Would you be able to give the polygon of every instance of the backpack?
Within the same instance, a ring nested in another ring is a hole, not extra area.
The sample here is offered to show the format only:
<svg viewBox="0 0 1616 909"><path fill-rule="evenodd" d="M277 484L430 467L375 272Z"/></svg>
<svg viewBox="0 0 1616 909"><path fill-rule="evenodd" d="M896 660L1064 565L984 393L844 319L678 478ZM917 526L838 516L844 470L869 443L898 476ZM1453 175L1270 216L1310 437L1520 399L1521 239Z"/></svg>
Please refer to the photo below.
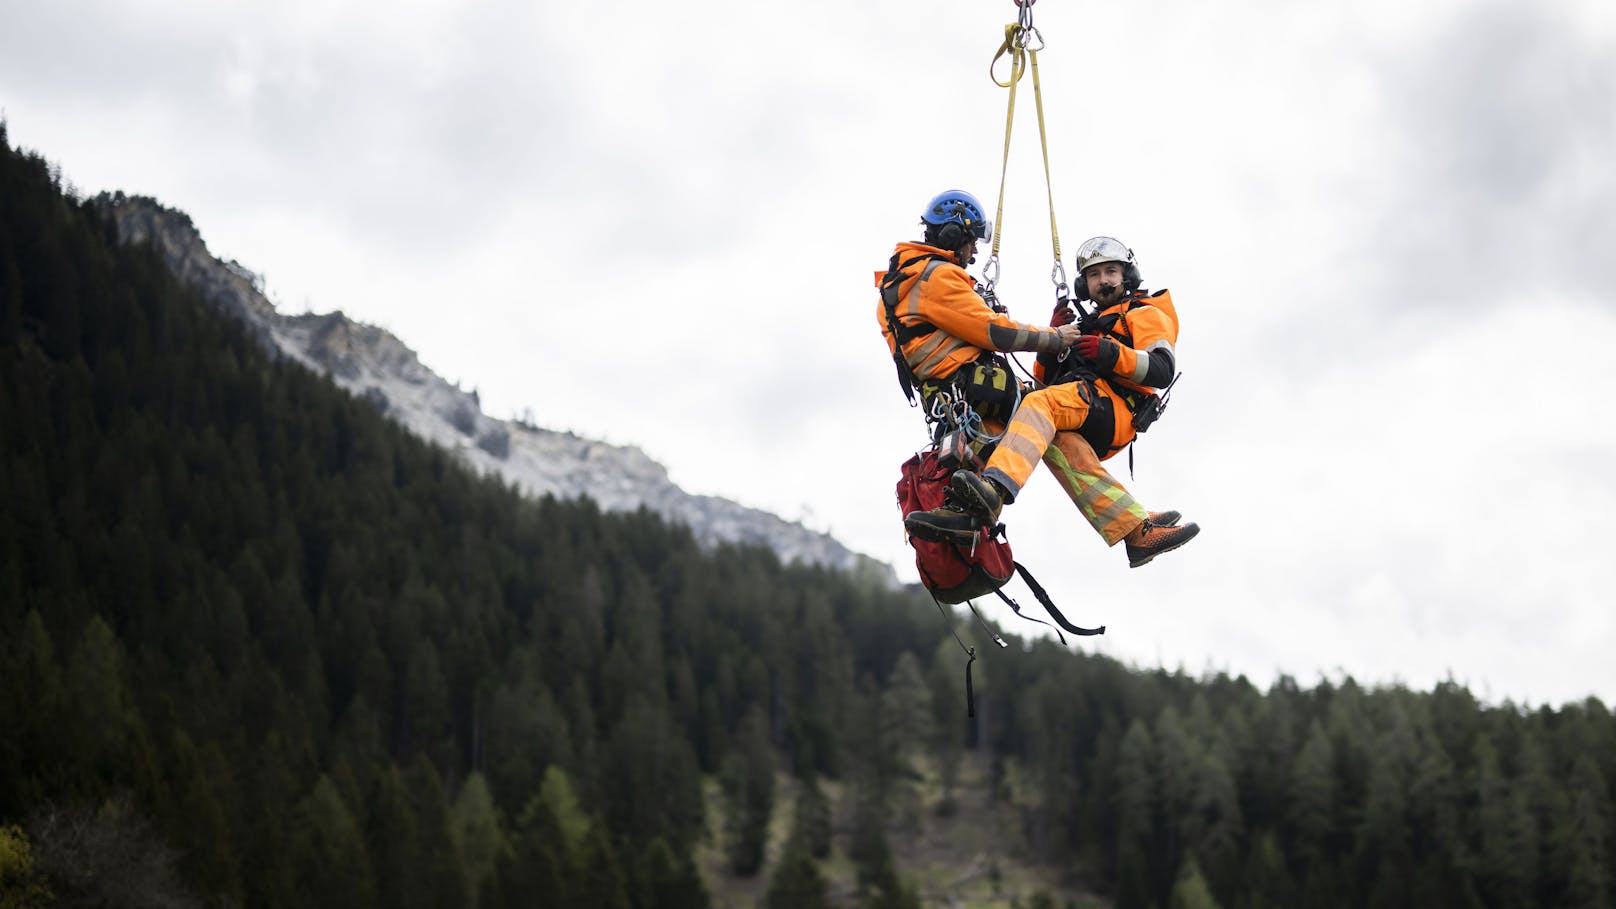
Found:
<svg viewBox="0 0 1616 909"><path fill-rule="evenodd" d="M909 544L915 549L917 568L922 581L946 619L948 614L943 605L966 602L996 645L1003 648L1009 645L986 625L970 600L988 593L996 593L1019 617L1041 624L1049 624L1023 614L1018 604L1000 589L1018 572L1057 624L1071 633L1084 636L1103 634L1106 627L1083 628L1069 624L1025 567L1015 562L1002 526L980 532L970 547L909 537ZM937 447L910 457L901 467L896 500L902 515L943 506L954 467L944 463ZM970 647L950 628L966 657L965 678L967 717L974 717L974 692L971 668L976 658L975 647ZM1056 635L1064 645L1065 639L1057 628Z"/></svg>
<svg viewBox="0 0 1616 909"><path fill-rule="evenodd" d="M1014 561L1010 545L1000 525L991 531L982 530L970 546L919 539L911 536L909 541L916 554L916 565L923 584L939 604L958 604L989 593L997 594L1020 617L1042 624L1048 624L1023 614L1018 604L1000 589L1018 572L1058 625L1073 634L1085 636L1104 633L1104 627L1082 628L1069 623L1050 600L1046 592L1025 567ZM902 465L897 490L897 502L901 514L936 508L944 504L953 468L944 464L937 448L913 455Z"/></svg>
<svg viewBox="0 0 1616 909"><path fill-rule="evenodd" d="M911 537L909 541L915 551L916 565L923 584L940 603L957 604L997 591L1014 576L1015 566L1009 542L1003 536L984 533L969 547ZM943 506L953 470L943 465L937 448L910 457L903 465L897 489L897 502L902 516Z"/></svg>

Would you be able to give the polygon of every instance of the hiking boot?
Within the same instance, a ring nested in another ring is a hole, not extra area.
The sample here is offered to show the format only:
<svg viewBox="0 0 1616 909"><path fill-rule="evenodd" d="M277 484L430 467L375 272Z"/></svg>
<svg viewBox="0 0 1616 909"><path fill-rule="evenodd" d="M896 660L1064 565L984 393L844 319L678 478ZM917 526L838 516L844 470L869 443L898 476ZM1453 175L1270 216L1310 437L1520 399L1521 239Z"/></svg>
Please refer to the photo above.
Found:
<svg viewBox="0 0 1616 909"><path fill-rule="evenodd" d="M1200 530L1194 522L1179 526L1160 526L1147 519L1125 537L1126 549L1131 567L1139 567L1149 562L1158 555L1180 547L1195 537Z"/></svg>
<svg viewBox="0 0 1616 909"><path fill-rule="evenodd" d="M983 526L975 517L950 502L938 508L913 512L906 516L904 522L905 528L911 535L920 539L936 542L947 542L965 545L971 544Z"/></svg>
<svg viewBox="0 0 1616 909"><path fill-rule="evenodd" d="M996 484L968 470L959 470L952 475L950 489L954 500L958 506L977 521L980 526L990 527L997 523L1003 504L1003 496Z"/></svg>
<svg viewBox="0 0 1616 909"><path fill-rule="evenodd" d="M1165 511L1148 513L1147 520L1158 527L1172 527L1177 525L1181 519L1181 513L1176 510L1169 510Z"/></svg>

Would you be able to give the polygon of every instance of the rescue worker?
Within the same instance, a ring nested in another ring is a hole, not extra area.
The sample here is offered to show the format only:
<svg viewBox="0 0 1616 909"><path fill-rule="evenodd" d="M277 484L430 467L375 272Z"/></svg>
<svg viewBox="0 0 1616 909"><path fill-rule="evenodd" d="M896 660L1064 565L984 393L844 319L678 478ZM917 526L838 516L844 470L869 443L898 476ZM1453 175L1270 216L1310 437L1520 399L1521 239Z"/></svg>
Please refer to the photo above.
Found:
<svg viewBox="0 0 1616 909"><path fill-rule="evenodd" d="M1141 289L1141 277L1132 251L1113 237L1095 237L1083 243L1076 256L1080 279L1074 295L1094 301L1096 312L1082 322L1083 333L1063 359L1041 354L1035 375L1048 385L1025 395L981 475L962 469L950 478L951 501L936 509L911 513L904 522L909 532L924 539L969 542L980 529L996 525L1003 505L1014 501L1042 458L1049 464L1066 491L1109 546L1123 540L1130 565L1136 568L1192 539L1200 530L1194 522L1178 526L1178 511L1150 513L1101 466L1154 420L1159 402L1154 391L1169 386L1176 374L1177 316L1166 289L1150 294ZM1064 302L1057 307L1050 324L1069 329L1078 318Z"/></svg>
<svg viewBox="0 0 1616 909"><path fill-rule="evenodd" d="M948 387L962 394L981 418L1002 423L1008 420L1022 391L998 351L1030 351L1053 358L1082 337L1077 325L1042 326L1016 322L983 299L965 268L975 260L977 242L992 238L991 224L978 200L968 192L950 189L933 198L922 213L923 241L898 243L886 274L876 273L883 292L876 314L906 394L912 402L916 388L927 405L937 392Z"/></svg>

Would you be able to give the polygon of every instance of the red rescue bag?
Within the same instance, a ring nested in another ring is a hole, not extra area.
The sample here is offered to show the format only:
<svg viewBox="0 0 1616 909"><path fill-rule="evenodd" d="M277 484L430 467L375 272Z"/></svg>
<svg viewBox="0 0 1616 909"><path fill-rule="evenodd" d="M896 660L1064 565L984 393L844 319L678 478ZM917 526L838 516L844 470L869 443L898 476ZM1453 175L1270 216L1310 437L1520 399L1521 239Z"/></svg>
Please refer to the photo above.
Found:
<svg viewBox="0 0 1616 909"><path fill-rule="evenodd" d="M997 591L1014 575L1016 567L1008 540L985 529L979 532L973 546L909 538L916 554L916 564L923 584L940 603L955 604ZM902 516L943 506L953 469L942 465L937 449L933 449L913 456L903 464L897 490L897 503Z"/></svg>

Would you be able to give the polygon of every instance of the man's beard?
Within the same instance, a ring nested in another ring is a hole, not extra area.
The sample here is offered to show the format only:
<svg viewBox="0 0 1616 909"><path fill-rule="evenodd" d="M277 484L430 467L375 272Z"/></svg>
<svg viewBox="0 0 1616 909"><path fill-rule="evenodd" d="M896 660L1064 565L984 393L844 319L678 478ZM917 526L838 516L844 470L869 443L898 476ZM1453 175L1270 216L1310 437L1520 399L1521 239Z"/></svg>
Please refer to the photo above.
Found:
<svg viewBox="0 0 1616 909"><path fill-rule="evenodd" d="M1095 293L1095 300L1103 302L1112 302L1121 296L1121 286L1113 285L1104 285Z"/></svg>

